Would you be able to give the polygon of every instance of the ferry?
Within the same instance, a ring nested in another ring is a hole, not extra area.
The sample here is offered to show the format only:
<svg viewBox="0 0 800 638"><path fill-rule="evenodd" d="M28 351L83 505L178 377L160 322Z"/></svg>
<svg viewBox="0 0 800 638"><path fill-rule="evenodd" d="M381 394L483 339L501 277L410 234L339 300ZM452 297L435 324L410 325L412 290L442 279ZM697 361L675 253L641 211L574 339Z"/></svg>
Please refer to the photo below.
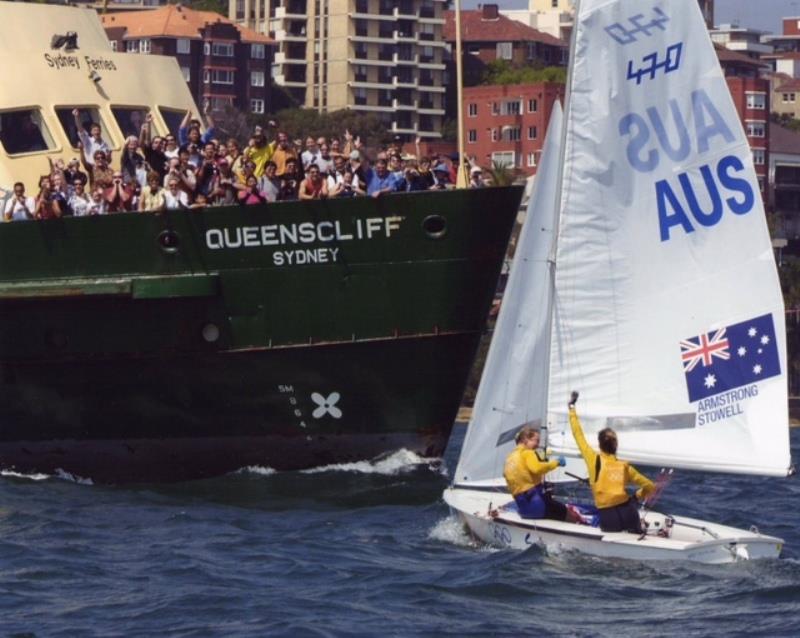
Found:
<svg viewBox="0 0 800 638"><path fill-rule="evenodd" d="M289 470L373 458L403 448L425 456L439 456L444 450L485 323L522 193L518 187L398 194L382 197L168 211L162 214L128 213L0 223L0 468L19 472L66 473L104 483L149 482L201 479L252 466ZM31 196L52 162L79 156L72 113L77 108L99 123L117 161L125 138L149 113L157 134L175 132L186 110L198 111L174 58L113 52L94 10L0 1L0 58L5 73L0 98L0 203L12 195L14 182L24 182Z"/></svg>

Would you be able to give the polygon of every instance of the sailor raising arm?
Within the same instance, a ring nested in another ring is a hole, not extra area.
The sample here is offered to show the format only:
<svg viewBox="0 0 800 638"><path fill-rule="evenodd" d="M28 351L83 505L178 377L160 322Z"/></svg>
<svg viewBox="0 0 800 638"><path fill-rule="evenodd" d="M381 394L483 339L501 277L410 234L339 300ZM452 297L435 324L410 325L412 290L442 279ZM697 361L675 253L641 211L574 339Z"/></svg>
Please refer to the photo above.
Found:
<svg viewBox="0 0 800 638"><path fill-rule="evenodd" d="M639 534L641 528L636 499L646 498L655 488L654 484L627 462L616 459L617 435L611 428L605 428L598 433L599 455L588 445L575 409L578 393L573 391L569 406L569 421L574 438L587 466L590 484L599 513L601 530L611 532L626 531ZM640 487L634 498L630 497L625 489L627 484L635 484Z"/></svg>

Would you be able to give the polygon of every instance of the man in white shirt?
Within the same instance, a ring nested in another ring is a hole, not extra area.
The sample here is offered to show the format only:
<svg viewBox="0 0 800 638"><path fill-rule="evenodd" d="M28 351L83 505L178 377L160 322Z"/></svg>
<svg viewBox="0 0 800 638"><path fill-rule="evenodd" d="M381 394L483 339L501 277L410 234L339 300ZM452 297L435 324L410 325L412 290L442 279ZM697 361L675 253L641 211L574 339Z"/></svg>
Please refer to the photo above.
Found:
<svg viewBox="0 0 800 638"><path fill-rule="evenodd" d="M306 150L303 151L301 155L301 160L303 165L303 169L307 170L312 163L316 164L320 155L319 148L317 142L314 138L309 136L305 142Z"/></svg>
<svg viewBox="0 0 800 638"><path fill-rule="evenodd" d="M89 134L86 130L80 118L80 112L77 108L72 111L79 139L82 145L86 161L90 166L94 166L94 159L95 153L99 150L105 153L110 163L111 159L109 146L102 138L100 125L96 122L91 122Z"/></svg>
<svg viewBox="0 0 800 638"><path fill-rule="evenodd" d="M179 183L177 179L173 177L168 179L167 189L164 194L165 202L165 209L172 210L183 209L188 208L189 204L188 197L185 191L179 189Z"/></svg>
<svg viewBox="0 0 800 638"><path fill-rule="evenodd" d="M4 217L5 221L11 221L30 220L34 219L34 213L36 206L34 198L29 196L25 197L25 186L20 182L16 182L13 187L14 193L13 197L6 202L4 212Z"/></svg>

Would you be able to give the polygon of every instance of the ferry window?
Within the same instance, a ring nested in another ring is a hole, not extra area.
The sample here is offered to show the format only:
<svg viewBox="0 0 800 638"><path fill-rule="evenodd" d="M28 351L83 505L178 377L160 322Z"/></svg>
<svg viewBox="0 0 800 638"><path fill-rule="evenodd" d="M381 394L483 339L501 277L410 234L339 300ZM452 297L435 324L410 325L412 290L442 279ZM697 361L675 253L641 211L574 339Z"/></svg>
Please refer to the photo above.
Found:
<svg viewBox="0 0 800 638"><path fill-rule="evenodd" d="M112 107L111 110L118 125L121 130L124 137L132 135L138 137L142 126L149 111L146 107Z"/></svg>
<svg viewBox="0 0 800 638"><path fill-rule="evenodd" d="M159 106L158 110L167 126L169 132L177 136L180 125L184 117L186 112L185 110L173 109Z"/></svg>
<svg viewBox="0 0 800 638"><path fill-rule="evenodd" d="M72 148L77 149L79 140L77 130L72 112L76 106L66 106L64 107L57 107L55 111L59 121L69 141ZM99 123L103 139L110 140L110 137L103 121L99 114L98 109L94 108L77 107L80 113L79 116L85 130L89 132L92 124Z"/></svg>
<svg viewBox="0 0 800 638"><path fill-rule="evenodd" d="M0 112L0 141L6 152L10 155L42 151L54 148L54 143L51 135L41 116L40 109L25 109L13 111Z"/></svg>

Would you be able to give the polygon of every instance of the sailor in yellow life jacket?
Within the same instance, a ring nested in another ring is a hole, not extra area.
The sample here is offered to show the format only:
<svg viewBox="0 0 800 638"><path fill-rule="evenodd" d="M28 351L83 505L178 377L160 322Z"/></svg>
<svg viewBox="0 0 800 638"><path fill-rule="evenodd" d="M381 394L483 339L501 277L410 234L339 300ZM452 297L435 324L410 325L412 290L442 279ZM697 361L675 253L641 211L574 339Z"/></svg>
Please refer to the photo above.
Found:
<svg viewBox="0 0 800 638"><path fill-rule="evenodd" d="M550 493L545 491L543 481L547 473L566 463L563 457L552 460L543 459L536 450L540 441L539 429L525 426L519 431L515 438L517 445L505 460L504 475L509 490L514 497L520 516L524 518L548 518L557 520L577 522L579 518L563 504L554 499Z"/></svg>
<svg viewBox="0 0 800 638"><path fill-rule="evenodd" d="M599 455L588 445L575 409L578 393L573 391L569 406L569 419L572 432L581 453L586 463L591 487L596 505L599 511L600 527L603 531L612 532L626 531L640 534L641 526L637 500L645 498L655 490L654 484L627 462L616 459L617 435L611 428L605 428L598 433ZM625 486L632 483L638 485L639 489L633 498L627 492Z"/></svg>

